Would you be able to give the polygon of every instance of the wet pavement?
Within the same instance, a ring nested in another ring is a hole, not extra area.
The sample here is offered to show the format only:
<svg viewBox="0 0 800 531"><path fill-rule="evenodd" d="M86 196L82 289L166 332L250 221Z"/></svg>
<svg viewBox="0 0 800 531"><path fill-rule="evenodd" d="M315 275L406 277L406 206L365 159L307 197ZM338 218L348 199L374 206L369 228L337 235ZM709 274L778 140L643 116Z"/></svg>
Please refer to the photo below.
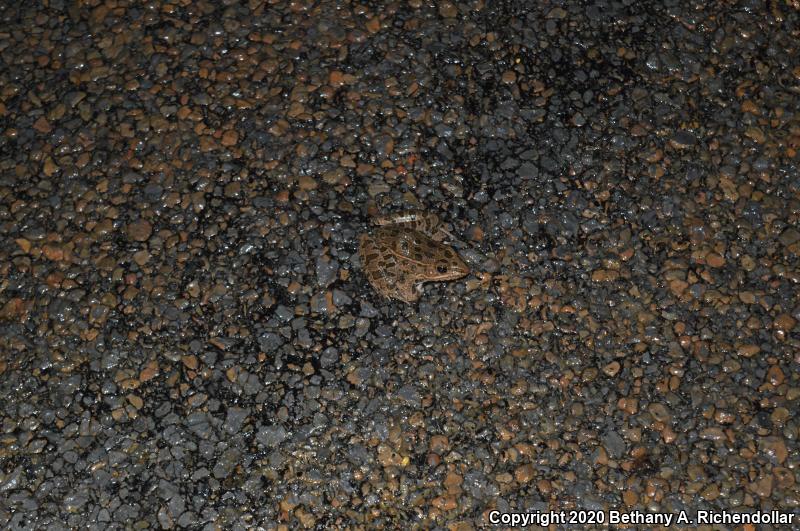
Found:
<svg viewBox="0 0 800 531"><path fill-rule="evenodd" d="M0 525L9 529L155 529L431 528L463 530L487 526L499 513L572 510L673 515L708 511L800 513L798 402L800 398L800 171L800 5L794 0L768 2L385 2L150 2L53 0L29 5L6 3L0 10ZM438 213L471 273L457 280L429 284L413 305L380 297L364 278L357 246L373 218L414 208Z"/></svg>

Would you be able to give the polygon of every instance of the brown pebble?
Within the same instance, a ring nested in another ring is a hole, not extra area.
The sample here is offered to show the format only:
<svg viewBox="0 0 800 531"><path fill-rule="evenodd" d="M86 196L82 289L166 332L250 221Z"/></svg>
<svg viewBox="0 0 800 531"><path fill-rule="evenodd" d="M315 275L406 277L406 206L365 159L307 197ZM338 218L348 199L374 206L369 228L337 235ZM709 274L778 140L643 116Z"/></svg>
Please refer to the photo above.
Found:
<svg viewBox="0 0 800 531"><path fill-rule="evenodd" d="M31 242L28 240L24 238L19 238L15 240L18 245L23 252L27 254L30 251L31 247Z"/></svg>
<svg viewBox="0 0 800 531"><path fill-rule="evenodd" d="M540 493L544 495L548 495L552 490L552 483L548 480L542 479L536 482L536 486Z"/></svg>
<svg viewBox="0 0 800 531"><path fill-rule="evenodd" d="M223 135L221 141L222 145L228 147L236 145L238 141L238 133L234 130L227 130Z"/></svg>
<svg viewBox="0 0 800 531"><path fill-rule="evenodd" d="M773 365L767 372L766 380L772 385L776 387L781 385L784 381L785 376L779 365Z"/></svg>
<svg viewBox="0 0 800 531"><path fill-rule="evenodd" d="M747 304L751 304L755 303L756 299L754 293L750 291L743 291L739 293L739 298L742 302Z"/></svg>
<svg viewBox="0 0 800 531"><path fill-rule="evenodd" d="M721 424L730 424L735 420L735 416L728 412L721 410L716 410L714 417L717 422Z"/></svg>
<svg viewBox="0 0 800 531"><path fill-rule="evenodd" d="M760 346L752 344L747 344L749 345L744 345L740 346L737 350L738 355L745 357L752 357L760 352Z"/></svg>
<svg viewBox="0 0 800 531"><path fill-rule="evenodd" d="M182 362L188 369L195 370L198 368L199 363L197 357L193 355L185 355L180 358Z"/></svg>
<svg viewBox="0 0 800 531"><path fill-rule="evenodd" d="M754 103L750 100L746 100L742 103L741 107L741 111L744 113L758 114L758 109Z"/></svg>
<svg viewBox="0 0 800 531"><path fill-rule="evenodd" d="M377 33L380 29L380 21L378 17L372 17L367 21L366 25L366 29L371 33Z"/></svg>
<svg viewBox="0 0 800 531"><path fill-rule="evenodd" d="M159 372L158 363L155 361L151 361L142 369L139 375L139 379L142 383L150 380L156 376Z"/></svg>
<svg viewBox="0 0 800 531"><path fill-rule="evenodd" d="M337 88L341 87L344 83L344 73L338 70L330 71L329 78L329 84L334 87Z"/></svg>
<svg viewBox="0 0 800 531"><path fill-rule="evenodd" d="M775 318L773 322L773 327L779 330L788 332L793 330L796 325L796 321L791 315L787 313L783 313Z"/></svg>
<svg viewBox="0 0 800 531"><path fill-rule="evenodd" d="M612 361L604 366L602 369L605 374L610 377L613 377L617 375L621 367L620 363L616 361Z"/></svg>
<svg viewBox="0 0 800 531"><path fill-rule="evenodd" d="M462 476L455 472L449 472L446 476L444 481L444 485L447 490L450 494L457 494L461 492L461 488L460 487L463 482Z"/></svg>
<svg viewBox="0 0 800 531"><path fill-rule="evenodd" d="M682 280L678 279L672 279L669 284L670 289L675 296L677 297L681 296L688 286L688 283Z"/></svg>
<svg viewBox="0 0 800 531"><path fill-rule="evenodd" d="M50 124L44 116L40 116L33 124L33 128L41 133L46 134L51 132L52 128Z"/></svg>
<svg viewBox="0 0 800 531"><path fill-rule="evenodd" d="M719 497L720 493L719 486L715 483L711 483L705 488L701 491L700 495L704 500L709 501L714 500Z"/></svg>
<svg viewBox="0 0 800 531"><path fill-rule="evenodd" d="M711 252L706 255L705 259L707 264L711 267L717 268L721 267L725 265L725 258L719 254L714 252Z"/></svg>
<svg viewBox="0 0 800 531"><path fill-rule="evenodd" d="M619 271L608 269L598 269L593 271L592 276L592 282L611 282L616 281L619 277Z"/></svg>
<svg viewBox="0 0 800 531"><path fill-rule="evenodd" d="M134 253L133 258L135 263L140 266L144 266L150 259L150 253L146 250L141 250Z"/></svg>
<svg viewBox="0 0 800 531"><path fill-rule="evenodd" d="M43 167L43 171L47 177L54 175L57 170L58 172L58 167L55 163L51 157L46 157Z"/></svg>
<svg viewBox="0 0 800 531"><path fill-rule="evenodd" d="M458 12L457 7L452 3L447 1L443 2L439 5L439 13L442 17L447 18L452 18L457 16Z"/></svg>
<svg viewBox="0 0 800 531"><path fill-rule="evenodd" d="M130 238L136 241L143 242L149 239L152 232L152 225L147 220L139 219L129 224L127 228L127 233Z"/></svg>
<svg viewBox="0 0 800 531"><path fill-rule="evenodd" d="M346 380L352 385L358 385L362 383L362 379L359 375L359 371L355 370L353 370L346 375Z"/></svg>
<svg viewBox="0 0 800 531"><path fill-rule="evenodd" d="M298 185L301 190L313 190L317 188L318 184L316 180L309 176L300 176L298 179Z"/></svg>
<svg viewBox="0 0 800 531"><path fill-rule="evenodd" d="M761 478L756 481L752 482L749 486L749 490L759 497L764 498L768 498L771 496L773 487L773 475L769 475Z"/></svg>
<svg viewBox="0 0 800 531"><path fill-rule="evenodd" d="M443 435L435 435L430 438L429 447L430 451L438 454L442 454L449 450L450 443L448 437Z"/></svg>
<svg viewBox="0 0 800 531"><path fill-rule="evenodd" d="M621 397L617 403L617 407L627 413L632 415L637 413L638 409L638 401L636 398L626 397Z"/></svg>
<svg viewBox="0 0 800 531"><path fill-rule="evenodd" d="M639 498L638 494L632 489L627 489L623 494L623 499L624 503L628 506L632 506L636 504Z"/></svg>
<svg viewBox="0 0 800 531"><path fill-rule="evenodd" d="M143 402L142 398L134 394L130 394L126 396L126 397L128 401L134 408L138 410L142 408L144 403Z"/></svg>
<svg viewBox="0 0 800 531"><path fill-rule="evenodd" d="M763 130L757 127L751 127L746 129L744 133L747 137L760 144L765 142L766 138L765 134Z"/></svg>
<svg viewBox="0 0 800 531"><path fill-rule="evenodd" d="M56 261L60 261L63 259L64 255L63 249L59 247L51 245L45 245L41 248L43 253L48 260Z"/></svg>
<svg viewBox="0 0 800 531"><path fill-rule="evenodd" d="M535 471L534 467L530 464L526 464L519 467L517 467L514 473L514 476L517 482L521 484L525 484L529 482L533 479L535 475Z"/></svg>

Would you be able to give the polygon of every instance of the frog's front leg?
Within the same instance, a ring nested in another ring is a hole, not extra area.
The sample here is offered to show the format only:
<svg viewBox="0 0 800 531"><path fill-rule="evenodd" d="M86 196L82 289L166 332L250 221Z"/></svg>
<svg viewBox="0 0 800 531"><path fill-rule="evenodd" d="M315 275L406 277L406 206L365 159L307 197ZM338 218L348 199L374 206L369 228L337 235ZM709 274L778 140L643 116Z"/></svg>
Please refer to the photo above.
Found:
<svg viewBox="0 0 800 531"><path fill-rule="evenodd" d="M429 236L438 240L443 239L443 235L451 236L449 232L440 227L440 219L435 213L418 210L408 210L403 212L376 217L374 221L377 225L398 225L419 231Z"/></svg>

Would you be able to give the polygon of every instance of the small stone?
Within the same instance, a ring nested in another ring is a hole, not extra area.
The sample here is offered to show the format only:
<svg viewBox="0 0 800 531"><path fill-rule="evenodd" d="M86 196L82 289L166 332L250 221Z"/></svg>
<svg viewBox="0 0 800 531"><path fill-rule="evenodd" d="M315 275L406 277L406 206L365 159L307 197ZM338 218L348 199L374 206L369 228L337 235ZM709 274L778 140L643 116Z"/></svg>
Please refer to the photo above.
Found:
<svg viewBox="0 0 800 531"><path fill-rule="evenodd" d="M648 407L648 411L653 417L657 422L667 423L671 421L672 415L668 408L664 404L660 403L651 403Z"/></svg>
<svg viewBox="0 0 800 531"><path fill-rule="evenodd" d="M135 409L139 410L143 407L144 403L142 399L142 398L137 395L133 394L130 394L126 396L126 397L128 401Z"/></svg>
<svg viewBox="0 0 800 531"><path fill-rule="evenodd" d="M501 79L503 83L507 84L511 84L515 83L516 79L516 73L512 70L506 70L502 75Z"/></svg>
<svg viewBox="0 0 800 531"><path fill-rule="evenodd" d="M761 128L755 127L751 127L746 129L744 135L756 142L760 144L765 142L766 138L765 134Z"/></svg>
<svg viewBox="0 0 800 531"><path fill-rule="evenodd" d="M221 139L221 145L228 147L236 145L238 141L238 133L234 130L231 129L226 131L223 135Z"/></svg>
<svg viewBox="0 0 800 531"><path fill-rule="evenodd" d="M796 243L800 240L800 231L792 227L789 227L783 231L780 235L778 239L781 244L787 247Z"/></svg>
<svg viewBox="0 0 800 531"><path fill-rule="evenodd" d="M298 179L298 185L301 190L312 190L317 189L318 185L317 181L313 178L309 176L300 176Z"/></svg>
<svg viewBox="0 0 800 531"><path fill-rule="evenodd" d="M738 355L749 358L759 353L761 349L758 345L750 344L740 346L737 350Z"/></svg>
<svg viewBox="0 0 800 531"><path fill-rule="evenodd" d="M237 181L233 181L235 182L228 183L224 188L223 192L226 197L230 198L234 198L238 197L241 191L241 183Z"/></svg>
<svg viewBox="0 0 800 531"><path fill-rule="evenodd" d="M718 487L717 483L711 483L705 488L701 491L700 495L704 500L709 501L714 500L719 497L720 493L719 487Z"/></svg>
<svg viewBox="0 0 800 531"><path fill-rule="evenodd" d="M777 436L768 436L759 440L759 451L767 456L778 464L783 464L788 456L788 451L784 438Z"/></svg>
<svg viewBox="0 0 800 531"><path fill-rule="evenodd" d="M128 224L127 231L128 236L135 241L143 242L148 240L152 232L152 225L146 220L140 219Z"/></svg>
<svg viewBox="0 0 800 531"><path fill-rule="evenodd" d="M43 171L45 175L49 177L53 175L59 169L51 157L48 156L45 160L43 167Z"/></svg>
<svg viewBox="0 0 800 531"><path fill-rule="evenodd" d="M552 490L552 484L549 480L545 479L541 479L536 482L536 487L539 492L544 495L548 495Z"/></svg>
<svg viewBox="0 0 800 531"><path fill-rule="evenodd" d="M700 438L702 439L714 441L722 441L726 439L725 433L719 428L713 427L709 427L711 428L706 428L699 432Z"/></svg>
<svg viewBox="0 0 800 531"><path fill-rule="evenodd" d="M743 102L741 106L741 111L744 113L758 114L758 109L756 105L752 101L748 99Z"/></svg>
<svg viewBox="0 0 800 531"><path fill-rule="evenodd" d="M429 450L434 453L441 454L449 450L450 445L448 437L441 435L435 435L431 437L429 444Z"/></svg>
<svg viewBox="0 0 800 531"><path fill-rule="evenodd" d="M619 276L619 271L610 269L597 269L592 272L592 276L591 278L593 282L612 282L618 280Z"/></svg>
<svg viewBox="0 0 800 531"><path fill-rule="evenodd" d="M50 245L44 245L42 248L42 252L48 260L55 261L61 261L64 257L64 253L62 248L58 246Z"/></svg>
<svg viewBox="0 0 800 531"><path fill-rule="evenodd" d="M329 78L329 84L335 88L338 88L345 84L345 80L344 73L338 70L330 71Z"/></svg>
<svg viewBox="0 0 800 531"><path fill-rule="evenodd" d="M446 476L444 481L444 485L447 490L450 494L457 494L461 492L461 486L463 482L463 477L455 472L448 472Z"/></svg>
<svg viewBox="0 0 800 531"><path fill-rule="evenodd" d="M196 370L199 365L198 358L193 355L185 355L181 356L181 360L185 367L191 370Z"/></svg>
<svg viewBox="0 0 800 531"><path fill-rule="evenodd" d="M150 380L155 377L159 373L159 369L158 364L154 359L146 365L141 371L139 375L139 379L142 383Z"/></svg>
<svg viewBox="0 0 800 531"><path fill-rule="evenodd" d="M772 385L776 387L780 386L784 382L785 376L779 365L773 365L767 372L766 381Z"/></svg>
<svg viewBox="0 0 800 531"><path fill-rule="evenodd" d="M521 484L525 484L531 481L535 476L535 471L534 467L530 464L526 464L516 468L514 472L514 477L517 482Z"/></svg>
<svg viewBox="0 0 800 531"><path fill-rule="evenodd" d="M763 477L758 480L753 482L749 485L749 489L757 496L761 498L768 498L771 496L773 487L773 475L768 475Z"/></svg>
<svg viewBox="0 0 800 531"><path fill-rule="evenodd" d="M626 445L621 436L613 430L609 430L602 438L602 442L607 452L613 459L617 459L621 457L625 451Z"/></svg>
<svg viewBox="0 0 800 531"><path fill-rule="evenodd" d="M711 252L706 255L705 259L707 264L711 267L718 268L724 266L725 262L725 258L719 254L714 252Z"/></svg>
<svg viewBox="0 0 800 531"><path fill-rule="evenodd" d="M628 506L634 506L637 502L640 496L633 490L628 488L623 494L623 499L624 503Z"/></svg>
<svg viewBox="0 0 800 531"><path fill-rule="evenodd" d="M677 131L672 137L670 141L673 147L680 148L686 148L694 145L697 141L694 135L687 131Z"/></svg>
<svg viewBox="0 0 800 531"><path fill-rule="evenodd" d="M133 254L133 258L135 263L140 266L144 266L150 259L151 255L147 250L140 250Z"/></svg>
<svg viewBox="0 0 800 531"><path fill-rule="evenodd" d="M679 279L672 279L669 284L670 289L676 297L680 297L684 292L688 286L688 283L683 280Z"/></svg>
<svg viewBox="0 0 800 531"><path fill-rule="evenodd" d="M200 294L200 287L198 282L196 281L192 281L186 286L186 291L191 297L195 298L199 296Z"/></svg>
<svg viewBox="0 0 800 531"><path fill-rule="evenodd" d="M756 299L755 294L750 291L743 291L738 294L740 301L746 304L751 304L755 303Z"/></svg>
<svg viewBox="0 0 800 531"><path fill-rule="evenodd" d="M613 377L617 375L621 367L620 363L616 361L612 361L604 366L602 369L605 374L610 377Z"/></svg>
<svg viewBox="0 0 800 531"><path fill-rule="evenodd" d="M52 127L44 116L40 116L33 124L33 128L39 132L45 134L52 132Z"/></svg>
<svg viewBox="0 0 800 531"><path fill-rule="evenodd" d="M15 240L15 241L22 251L27 254L30 250L31 248L31 242L28 240L24 238L19 238Z"/></svg>
<svg viewBox="0 0 800 531"><path fill-rule="evenodd" d="M789 332L793 330L798 322L788 313L784 313L777 316L773 322L773 327L777 329L782 331Z"/></svg>
<svg viewBox="0 0 800 531"><path fill-rule="evenodd" d="M566 10L561 7L556 7L547 12L546 18L551 19L562 19L566 18L568 14Z"/></svg>
<svg viewBox="0 0 800 531"><path fill-rule="evenodd" d="M367 21L366 25L366 29L371 33L377 33L380 29L380 19L377 17L372 17Z"/></svg>
<svg viewBox="0 0 800 531"><path fill-rule="evenodd" d="M439 6L439 13L442 17L447 18L452 18L458 15L458 11L455 5L448 1L444 1Z"/></svg>

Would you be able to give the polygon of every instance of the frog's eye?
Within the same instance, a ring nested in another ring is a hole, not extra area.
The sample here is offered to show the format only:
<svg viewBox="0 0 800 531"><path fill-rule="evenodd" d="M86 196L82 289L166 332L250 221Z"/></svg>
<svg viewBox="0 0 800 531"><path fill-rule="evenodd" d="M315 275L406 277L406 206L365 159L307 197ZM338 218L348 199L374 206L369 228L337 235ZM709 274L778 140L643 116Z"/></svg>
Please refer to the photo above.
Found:
<svg viewBox="0 0 800 531"><path fill-rule="evenodd" d="M441 264L436 267L438 273L443 274L447 272L447 266L443 264Z"/></svg>

